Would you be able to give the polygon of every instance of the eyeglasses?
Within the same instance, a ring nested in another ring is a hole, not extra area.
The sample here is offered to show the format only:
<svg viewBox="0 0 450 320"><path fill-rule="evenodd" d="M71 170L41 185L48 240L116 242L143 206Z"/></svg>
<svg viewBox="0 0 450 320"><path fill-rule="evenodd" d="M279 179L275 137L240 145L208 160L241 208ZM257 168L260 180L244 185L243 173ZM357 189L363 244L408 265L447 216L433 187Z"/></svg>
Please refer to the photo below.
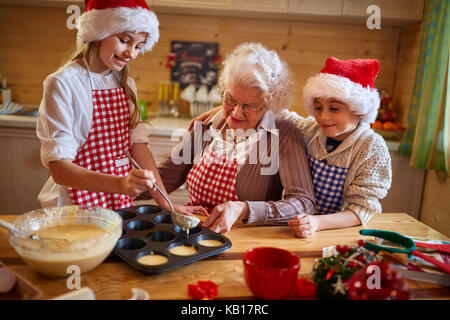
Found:
<svg viewBox="0 0 450 320"><path fill-rule="evenodd" d="M262 110L258 105L248 104L243 104L236 102L232 96L227 93L225 93L223 97L223 100L226 105L234 108L235 107L238 105L240 105L245 113L254 115L255 114L256 114Z"/></svg>

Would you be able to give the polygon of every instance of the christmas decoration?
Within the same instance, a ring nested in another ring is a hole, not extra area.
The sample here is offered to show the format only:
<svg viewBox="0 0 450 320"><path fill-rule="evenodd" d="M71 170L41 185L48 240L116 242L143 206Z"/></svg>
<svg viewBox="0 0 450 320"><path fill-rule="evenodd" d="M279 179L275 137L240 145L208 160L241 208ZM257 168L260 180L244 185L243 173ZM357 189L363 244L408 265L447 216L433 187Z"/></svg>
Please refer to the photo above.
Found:
<svg viewBox="0 0 450 320"><path fill-rule="evenodd" d="M102 40L112 35L121 33L126 31L131 32L146 32L148 35L145 42L140 49L141 54L150 51L159 40L159 22L155 14L149 8L144 0L130 0L122 1L100 0L85 0L86 12L81 15L79 19L77 37L77 44L80 45L94 41Z"/></svg>
<svg viewBox="0 0 450 320"><path fill-rule="evenodd" d="M168 59L166 65L166 67L171 68L173 68L176 64L176 54L171 52L171 53L168 54Z"/></svg>
<svg viewBox="0 0 450 320"><path fill-rule="evenodd" d="M392 139L397 138L402 134L404 129L400 122L398 122L396 109L394 107L392 102L393 100L386 89L380 89L380 96L381 100L380 103L380 107L378 111L377 117L375 122L371 124L372 129L376 130L377 133L388 139Z"/></svg>
<svg viewBox="0 0 450 320"><path fill-rule="evenodd" d="M348 299L347 290L347 283L351 276L367 264L377 260L374 252L366 250L362 245L361 247L362 241L358 247L353 247L337 245L336 250L339 254L317 260L313 268L313 279L316 286L316 296L322 299Z"/></svg>
<svg viewBox="0 0 450 320"><path fill-rule="evenodd" d="M197 281L197 285L189 284L188 285L188 295L194 299L201 300L212 300L216 297L218 288L217 284L212 281Z"/></svg>
<svg viewBox="0 0 450 320"><path fill-rule="evenodd" d="M363 59L341 60L331 57L326 60L325 67L316 75L308 79L303 90L303 101L307 112L312 115L314 114L314 99L318 97L325 98L334 98L347 104L352 113L359 115L362 121L370 123L374 122L377 115L377 111L380 106L380 99L379 94L375 86L375 80L378 74L380 65L378 60L374 59Z"/></svg>
<svg viewBox="0 0 450 320"><path fill-rule="evenodd" d="M402 280L399 273L394 270L390 264L380 261L375 261L368 264L363 268L355 272L348 281L347 290L349 298L355 300L405 300L409 299L409 293L407 283ZM376 267L378 271L375 270Z"/></svg>
<svg viewBox="0 0 450 320"><path fill-rule="evenodd" d="M313 283L305 279L301 278L297 278L296 283L295 289L295 293L297 297L314 297L316 294L316 285Z"/></svg>
<svg viewBox="0 0 450 320"><path fill-rule="evenodd" d="M346 293L346 288L345 284L342 280L341 274L336 277L338 278L336 282L337 283L332 284L332 286L334 289L333 294L335 295L339 293L340 294L345 295Z"/></svg>
<svg viewBox="0 0 450 320"><path fill-rule="evenodd" d="M206 85L209 91L214 86L217 84L218 74L219 44L212 42L197 42L173 40L171 42L170 53L168 54L166 66L171 69L170 72L170 80L173 82L178 82L180 86L180 90L183 90L192 84L197 86Z"/></svg>
<svg viewBox="0 0 450 320"><path fill-rule="evenodd" d="M213 59L213 63L215 64L216 68L220 68L221 57L218 53Z"/></svg>

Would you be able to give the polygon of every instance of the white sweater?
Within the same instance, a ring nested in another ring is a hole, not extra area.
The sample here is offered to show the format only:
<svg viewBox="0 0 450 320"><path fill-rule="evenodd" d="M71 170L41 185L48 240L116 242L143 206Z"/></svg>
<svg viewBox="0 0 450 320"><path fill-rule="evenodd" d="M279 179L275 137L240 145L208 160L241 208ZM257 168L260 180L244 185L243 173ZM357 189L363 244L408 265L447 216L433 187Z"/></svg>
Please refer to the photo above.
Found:
<svg viewBox="0 0 450 320"><path fill-rule="evenodd" d="M347 208L355 212L361 221L362 225L366 224L374 214L383 212L379 200L385 197L391 185L392 176L391 165L391 160L388 148L383 138L372 130L367 122L361 122L353 133L343 140L341 144L333 151L328 153L325 146L327 137L324 134L313 117L303 118L296 113L285 110L280 117L288 119L294 123L303 135L307 151L311 156L319 160L326 160L328 164L349 169L348 170L343 192L343 201L342 210Z"/></svg>

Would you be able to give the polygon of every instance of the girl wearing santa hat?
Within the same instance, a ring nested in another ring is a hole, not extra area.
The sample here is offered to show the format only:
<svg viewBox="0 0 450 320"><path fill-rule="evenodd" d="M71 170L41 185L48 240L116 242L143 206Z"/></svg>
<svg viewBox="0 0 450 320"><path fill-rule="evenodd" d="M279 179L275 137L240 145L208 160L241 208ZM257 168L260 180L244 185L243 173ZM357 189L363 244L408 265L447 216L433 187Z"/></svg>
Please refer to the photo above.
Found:
<svg viewBox="0 0 450 320"><path fill-rule="evenodd" d="M379 62L374 59L341 60L334 58L328 58L324 68L316 75L308 79L303 91L303 98L306 110L312 117L304 118L293 112L284 112L282 116L294 122L301 132L305 140L316 200L316 215L299 215L288 223L295 235L303 238L309 237L319 230L343 228L367 223L373 215L382 212L379 200L385 197L391 184L391 160L385 140L369 127L375 121L380 103L379 93L373 86L379 70Z"/></svg>
<svg viewBox="0 0 450 320"><path fill-rule="evenodd" d="M325 66L318 74L308 79L303 91L303 98L306 110L312 116L305 118L294 112L283 111L280 116L294 122L302 134L305 142L309 164L313 182L316 201L316 210L314 215L301 214L287 222L296 236L303 238L311 237L318 230L343 228L367 223L373 215L382 212L379 200L385 197L390 187L392 176L390 155L384 139L369 127L375 121L380 103L379 93L373 86L379 70L379 61L371 59L340 60L332 57L327 59ZM199 120L208 121L220 108L216 108L194 119Z"/></svg>
<svg viewBox="0 0 450 320"><path fill-rule="evenodd" d="M37 135L41 143L41 158L44 165L49 168L51 175L38 197L43 207L74 204L83 207L104 207L116 210L133 205L133 198L148 189L160 206L168 207L163 198L153 190L153 182L164 189L152 155L148 148L147 126L140 121L135 82L128 76L130 62L140 54L151 50L159 38L159 23L156 16L147 6L145 0L85 0L86 10L80 17L77 36L77 50L69 62L44 80L44 93L38 113ZM143 170L133 169L127 156L128 151L135 158ZM203 208L177 206L177 211L185 213L199 211Z"/></svg>

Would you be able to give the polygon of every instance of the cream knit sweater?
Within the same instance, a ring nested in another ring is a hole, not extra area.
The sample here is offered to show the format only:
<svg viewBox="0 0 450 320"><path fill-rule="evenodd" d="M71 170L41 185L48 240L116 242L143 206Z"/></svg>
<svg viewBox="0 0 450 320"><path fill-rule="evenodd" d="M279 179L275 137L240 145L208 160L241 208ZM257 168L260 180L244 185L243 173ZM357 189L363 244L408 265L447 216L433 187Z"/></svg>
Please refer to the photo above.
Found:
<svg viewBox="0 0 450 320"><path fill-rule="evenodd" d="M343 194L343 202L341 210L348 208L357 214L360 220L362 225L366 224L374 214L383 212L379 200L385 197L391 185L392 176L391 167L391 158L386 144L383 138L372 130L367 122L361 122L353 133L344 140L334 151L327 153L325 146L326 137L313 117L304 118L295 113L286 110L282 112L281 117L292 121L302 133L308 153L319 160L326 160L328 164L341 167L348 168Z"/></svg>

